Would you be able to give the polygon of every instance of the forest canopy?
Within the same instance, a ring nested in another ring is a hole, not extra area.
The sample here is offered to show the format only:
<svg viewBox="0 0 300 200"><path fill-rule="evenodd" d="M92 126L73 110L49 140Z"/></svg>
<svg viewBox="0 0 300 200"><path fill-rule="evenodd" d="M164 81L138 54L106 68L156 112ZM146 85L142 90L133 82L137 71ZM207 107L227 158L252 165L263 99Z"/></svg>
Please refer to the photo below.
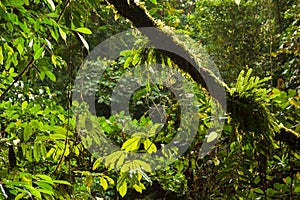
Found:
<svg viewBox="0 0 300 200"><path fill-rule="evenodd" d="M0 199L205 199L300 199L300 51L300 0L261 1L245 0L67 0L1 0L0 5L0 101Z"/></svg>

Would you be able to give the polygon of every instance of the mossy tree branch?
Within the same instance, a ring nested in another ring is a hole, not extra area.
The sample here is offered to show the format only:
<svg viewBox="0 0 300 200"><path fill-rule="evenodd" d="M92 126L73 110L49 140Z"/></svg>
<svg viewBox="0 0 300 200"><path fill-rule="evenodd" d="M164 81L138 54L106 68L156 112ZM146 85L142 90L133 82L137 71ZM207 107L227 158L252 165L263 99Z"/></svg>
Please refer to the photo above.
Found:
<svg viewBox="0 0 300 200"><path fill-rule="evenodd" d="M227 93L229 90L228 86L217 77L216 77L214 73L200 65L198 60L196 56L186 47L182 41L180 41L173 36L171 31L156 21L151 17L146 9L142 6L135 4L133 0L107 0L108 3L113 5L120 15L128 19L132 22L135 27L139 28L148 27L152 27L156 29L139 29L143 34L148 37L152 45L157 48L156 50L167 56L182 70L190 75L194 81L201 85L210 91L214 91L212 95L221 105L225 106L223 97L224 91L224 87ZM164 50L166 47L174 52Z"/></svg>
<svg viewBox="0 0 300 200"><path fill-rule="evenodd" d="M156 50L169 57L179 68L190 75L194 81L210 91L214 91L211 95L225 108L225 104L223 95L219 95L226 91L227 97L230 96L230 88L211 71L201 66L196 56L185 46L184 42L175 38L171 31L162 24L154 20L150 15L145 7L137 4L132 0L106 0L107 3L114 6L118 13L132 22L135 27L140 28L140 30L144 35L148 37L153 46L157 48ZM279 130L274 138L276 140L283 141L293 147L297 146L300 142L299 134L295 134L292 130L278 126ZM162 45L173 51L173 52L161 49ZM153 27L154 29L141 29L144 27ZM229 103L234 103L230 100L229 98Z"/></svg>

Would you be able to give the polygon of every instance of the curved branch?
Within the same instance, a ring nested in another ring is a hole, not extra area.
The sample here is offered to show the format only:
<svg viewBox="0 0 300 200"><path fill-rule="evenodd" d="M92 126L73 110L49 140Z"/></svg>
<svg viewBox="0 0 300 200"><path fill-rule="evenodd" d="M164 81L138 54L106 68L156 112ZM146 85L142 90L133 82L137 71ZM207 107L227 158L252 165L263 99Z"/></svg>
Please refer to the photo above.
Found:
<svg viewBox="0 0 300 200"><path fill-rule="evenodd" d="M135 4L133 0L107 0L108 3L113 5L119 14L130 20L136 28L151 27L157 28L150 31L147 29L139 29L143 34L148 37L151 43L155 47L157 47L160 52L167 56L182 70L190 75L194 81L201 85L210 91L215 91L211 94L225 109L224 96L224 88L227 93L230 90L226 84L222 81L211 71L201 66L198 60L188 48L169 31L151 17L147 11L143 6ZM164 50L160 50L162 45L167 47L177 54ZM196 66L197 68L193 67Z"/></svg>
<svg viewBox="0 0 300 200"><path fill-rule="evenodd" d="M146 8L141 5L137 5L133 0L106 0L108 4L113 5L120 15L128 19L132 22L135 27L140 28L140 30L144 35L148 37L150 41L154 46L158 48L157 50L167 56L182 70L190 75L194 81L206 88L208 91L213 91L211 94L225 109L226 105L226 99L224 103L223 94L225 88L227 95L230 93L230 88L222 81L211 71L201 66L200 63L194 54L186 47L184 43L177 39L171 32L164 28L164 26L153 19L148 12ZM279 127L280 130L276 133L275 140L279 140L284 142L294 147L298 145L300 141L300 136L294 132L289 129ZM161 45L166 46L174 52L177 54L164 50L160 50ZM152 27L157 28L150 31L148 29L141 29L144 27ZM288 140L284 139L286 137L292 138ZM197 65L198 69L194 67L192 67Z"/></svg>

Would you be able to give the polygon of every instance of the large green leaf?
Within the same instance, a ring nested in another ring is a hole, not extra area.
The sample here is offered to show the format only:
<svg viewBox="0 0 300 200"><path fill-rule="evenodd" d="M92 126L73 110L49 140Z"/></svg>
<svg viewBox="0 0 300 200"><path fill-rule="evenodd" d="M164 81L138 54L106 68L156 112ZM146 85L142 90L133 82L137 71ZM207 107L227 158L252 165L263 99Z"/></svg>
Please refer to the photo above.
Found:
<svg viewBox="0 0 300 200"><path fill-rule="evenodd" d="M142 142L144 143L144 147L147 153L150 153L158 151L157 150L156 145L147 138Z"/></svg>
<svg viewBox="0 0 300 200"><path fill-rule="evenodd" d="M30 124L26 124L24 128L23 138L26 143L31 137L33 133L32 126Z"/></svg>
<svg viewBox="0 0 300 200"><path fill-rule="evenodd" d="M139 149L141 141L141 138L137 137L134 137L130 139L123 143L122 148L123 149L126 151L130 152L131 151L135 151Z"/></svg>
<svg viewBox="0 0 300 200"><path fill-rule="evenodd" d="M92 34L92 31L90 29L83 27L81 28L76 28L75 31L85 34Z"/></svg>
<svg viewBox="0 0 300 200"><path fill-rule="evenodd" d="M127 188L126 175L127 177L126 172L125 175L124 173L118 181L117 186L117 190L118 190L120 195L123 197L126 195L127 191Z"/></svg>

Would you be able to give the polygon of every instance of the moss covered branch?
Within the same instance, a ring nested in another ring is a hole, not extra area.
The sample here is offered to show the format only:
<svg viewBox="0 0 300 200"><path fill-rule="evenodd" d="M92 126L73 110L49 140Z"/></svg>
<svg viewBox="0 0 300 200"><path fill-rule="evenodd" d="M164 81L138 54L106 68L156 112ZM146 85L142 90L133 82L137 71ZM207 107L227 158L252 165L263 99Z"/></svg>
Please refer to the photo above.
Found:
<svg viewBox="0 0 300 200"><path fill-rule="evenodd" d="M171 30L156 21L152 18L144 7L136 4L132 1L124 0L107 0L108 3L112 4L119 13L119 14L128 19L132 22L135 27L140 28L147 27L151 27L156 28L151 30L147 29L139 29L143 34L148 37L154 47L163 54L167 56L182 70L190 75L194 81L201 85L210 91L214 91L211 95L222 105L225 106L223 96L220 94L224 94L224 87L227 93L229 90L228 86L217 77L216 77L214 73L200 65L200 63L196 56L185 46L183 41L178 40ZM172 51L172 52L166 50L166 47Z"/></svg>
<svg viewBox="0 0 300 200"><path fill-rule="evenodd" d="M139 28L143 35L147 36L152 44L157 49L155 50L167 56L182 70L190 75L195 82L201 85L209 91L213 91L210 95L213 97L226 109L226 101L224 98L224 88L227 95L229 104L235 104L231 100L230 93L231 89L210 70L201 66L197 57L186 46L183 41L181 41L174 35L172 31L161 23L154 20L143 5L138 5L132 0L106 0L108 4L113 5L119 14L131 21L135 27ZM275 135L275 140L283 141L293 147L298 146L300 138L298 134L289 129L282 127L274 122L275 124L275 129L278 129ZM143 29L143 27L152 27L155 29ZM270 114L266 107L266 114ZM253 110L249 113L256 113ZM166 49L173 50L171 52ZM229 106L230 108L235 106ZM240 121L240 118L236 119ZM232 110L227 111L231 112ZM246 119L246 123L248 123ZM168 47L164 48L161 47Z"/></svg>

